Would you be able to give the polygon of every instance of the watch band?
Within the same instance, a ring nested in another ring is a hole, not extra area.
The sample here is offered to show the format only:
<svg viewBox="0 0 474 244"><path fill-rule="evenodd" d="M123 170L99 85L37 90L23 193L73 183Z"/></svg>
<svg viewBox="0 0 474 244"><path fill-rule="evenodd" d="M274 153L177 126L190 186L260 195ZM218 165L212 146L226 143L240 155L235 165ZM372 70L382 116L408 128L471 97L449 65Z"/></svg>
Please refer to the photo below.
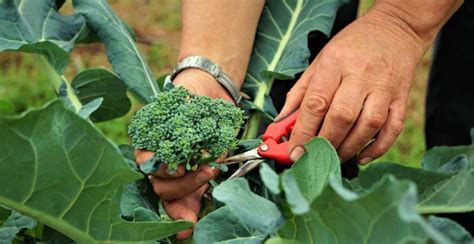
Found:
<svg viewBox="0 0 474 244"><path fill-rule="evenodd" d="M239 91L234 84L230 78L222 71L218 65L211 60L205 57L199 56L189 56L182 59L177 65L170 75L170 79L171 81L182 71L190 68L194 68L199 69L208 73L214 77L227 91L232 97L236 104L238 104L242 98Z"/></svg>

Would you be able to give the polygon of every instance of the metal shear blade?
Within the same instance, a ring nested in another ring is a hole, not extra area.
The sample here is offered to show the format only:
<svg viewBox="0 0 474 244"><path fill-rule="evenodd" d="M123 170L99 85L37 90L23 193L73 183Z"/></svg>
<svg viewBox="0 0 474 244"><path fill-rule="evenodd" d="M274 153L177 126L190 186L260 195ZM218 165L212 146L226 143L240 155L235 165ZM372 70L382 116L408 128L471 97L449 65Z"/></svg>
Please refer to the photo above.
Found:
<svg viewBox="0 0 474 244"><path fill-rule="evenodd" d="M257 159L261 159L262 158L258 153L258 148L256 148L251 150L250 150L243 153L227 158L222 161L223 164L228 165L229 165L246 161L251 160Z"/></svg>
<svg viewBox="0 0 474 244"><path fill-rule="evenodd" d="M263 162L264 162L264 159L253 159L255 160L250 160L248 161L241 167L232 174L228 179L231 179L239 177L244 175L251 171Z"/></svg>

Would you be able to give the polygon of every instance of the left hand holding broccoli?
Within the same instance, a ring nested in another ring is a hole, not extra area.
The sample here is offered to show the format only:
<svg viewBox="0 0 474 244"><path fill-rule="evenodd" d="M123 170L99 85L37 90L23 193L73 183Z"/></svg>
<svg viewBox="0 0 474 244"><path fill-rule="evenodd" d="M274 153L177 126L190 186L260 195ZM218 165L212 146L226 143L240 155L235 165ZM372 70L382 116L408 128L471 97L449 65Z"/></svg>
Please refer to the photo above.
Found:
<svg viewBox="0 0 474 244"><path fill-rule="evenodd" d="M141 164L153 157L161 164L158 171L151 174L151 183L156 194L162 199L166 211L172 219L181 219L196 222L201 203L201 199L208 186L208 181L216 177L219 173L219 169L213 169L205 163L210 159L214 161L223 153L235 146L237 132L243 122L243 112L230 103L219 100L212 100L208 98L218 98L228 101L233 101L229 95L214 78L199 70L187 70L180 73L174 81L174 85L184 87L192 94L206 97L191 97L187 90L180 88L160 94L156 102L148 105L138 112L130 127L130 134L133 145L137 148L136 153L137 164ZM177 234L178 239L186 239L193 231L187 230ZM145 115L148 119L136 119ZM191 99L195 99L192 104ZM181 106L176 105L181 102Z"/></svg>

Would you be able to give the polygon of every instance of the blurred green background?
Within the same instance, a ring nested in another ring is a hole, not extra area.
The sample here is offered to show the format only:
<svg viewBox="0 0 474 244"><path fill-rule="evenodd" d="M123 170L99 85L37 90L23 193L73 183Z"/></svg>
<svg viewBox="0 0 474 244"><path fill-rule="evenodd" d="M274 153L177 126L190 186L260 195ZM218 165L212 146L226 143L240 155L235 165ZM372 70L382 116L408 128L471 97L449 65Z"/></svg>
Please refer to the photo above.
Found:
<svg viewBox="0 0 474 244"><path fill-rule="evenodd" d="M180 28L180 1L170 0L153 1L149 0L111 0L110 3L117 13L135 30L140 49L147 59L157 77L168 72L174 67L178 51ZM0 53L0 114L7 115L19 114L29 109L43 106L46 102L55 98L55 94L49 82L46 73L35 55L24 55L12 52ZM419 66L415 76L406 117L404 130L397 142L392 148L380 161L393 161L416 166L420 160L425 149L423 134L424 101L427 77L431 60L430 51L423 59ZM93 67L111 68L106 59L104 48L101 44L79 46L73 50L71 62L66 71L66 76L71 80L73 76L83 69ZM108 122L98 124L99 128L110 138L118 144L128 143L127 126L133 112L139 108L139 104L135 103L128 116ZM371 6L371 0L363 0L361 4L361 14ZM62 11L66 14L71 13L71 7L67 6Z"/></svg>

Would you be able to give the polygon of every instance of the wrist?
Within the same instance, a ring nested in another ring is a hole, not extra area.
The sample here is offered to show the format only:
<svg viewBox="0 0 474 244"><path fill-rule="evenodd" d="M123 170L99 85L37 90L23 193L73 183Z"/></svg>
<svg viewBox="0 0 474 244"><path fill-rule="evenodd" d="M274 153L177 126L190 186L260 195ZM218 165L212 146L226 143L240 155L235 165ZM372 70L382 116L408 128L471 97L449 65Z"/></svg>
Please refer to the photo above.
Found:
<svg viewBox="0 0 474 244"><path fill-rule="evenodd" d="M203 96L207 96L214 99L221 99L232 102L234 104L235 104L233 99L223 86L211 75L204 71L197 69L191 68L193 69L187 69L182 71L177 74L172 83L176 86L182 86L189 90L190 92L194 94Z"/></svg>
<svg viewBox="0 0 474 244"><path fill-rule="evenodd" d="M381 30L382 36L377 38L390 39L392 47L397 47L400 52L406 55L421 58L431 45L431 42L422 38L402 19L384 7L375 6L363 16L360 20L365 22L376 29Z"/></svg>
<svg viewBox="0 0 474 244"><path fill-rule="evenodd" d="M378 0L375 3L370 12L376 12L385 15L385 19L397 25L407 33L427 48L432 44L437 33L448 19L449 19L460 6L463 0L428 1L424 0L414 1L404 1Z"/></svg>

